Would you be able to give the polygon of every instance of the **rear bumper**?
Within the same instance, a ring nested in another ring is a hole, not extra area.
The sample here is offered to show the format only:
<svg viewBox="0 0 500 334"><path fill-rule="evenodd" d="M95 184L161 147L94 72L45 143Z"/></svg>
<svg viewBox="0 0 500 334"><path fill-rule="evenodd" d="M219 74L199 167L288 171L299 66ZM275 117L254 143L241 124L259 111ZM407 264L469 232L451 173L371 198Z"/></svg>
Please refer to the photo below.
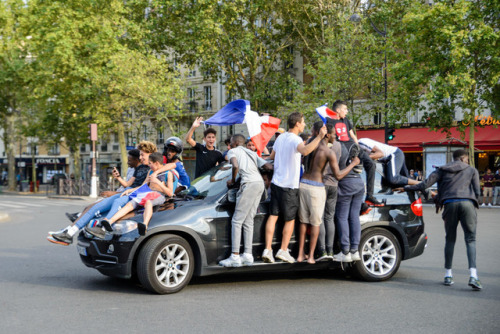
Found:
<svg viewBox="0 0 500 334"><path fill-rule="evenodd" d="M409 248L408 256L404 259L409 259L420 255L423 253L425 248L427 244L427 234L423 233L419 238L415 246Z"/></svg>

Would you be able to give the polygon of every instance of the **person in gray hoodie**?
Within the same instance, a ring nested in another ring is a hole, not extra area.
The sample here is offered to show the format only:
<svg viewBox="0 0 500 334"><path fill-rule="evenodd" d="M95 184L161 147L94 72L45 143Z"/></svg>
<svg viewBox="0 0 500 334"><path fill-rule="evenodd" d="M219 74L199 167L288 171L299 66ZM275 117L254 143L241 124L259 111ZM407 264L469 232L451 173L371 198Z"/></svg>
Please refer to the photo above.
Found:
<svg viewBox="0 0 500 334"><path fill-rule="evenodd" d="M428 178L416 185L408 185L403 188L407 191L424 190L430 187L437 182L438 188L437 198L435 198L436 208L437 213L440 208L444 208L442 216L444 223L446 235L445 240L445 267L446 271L444 281L444 285L450 286L454 283L452 273L452 263L458 223L460 223L464 232L468 260L470 273L469 285L475 290L481 290L482 286L477 276L476 261L476 237L478 198L480 194L479 175L477 170L469 165L468 154L466 150L460 149L453 152L453 161L439 168L430 174Z"/></svg>

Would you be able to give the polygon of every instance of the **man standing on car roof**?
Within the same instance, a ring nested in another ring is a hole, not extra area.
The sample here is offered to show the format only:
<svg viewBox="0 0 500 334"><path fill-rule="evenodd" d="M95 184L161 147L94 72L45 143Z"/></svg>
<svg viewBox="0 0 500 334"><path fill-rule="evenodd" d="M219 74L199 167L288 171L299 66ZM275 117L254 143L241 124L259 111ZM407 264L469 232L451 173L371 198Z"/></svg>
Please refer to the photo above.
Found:
<svg viewBox="0 0 500 334"><path fill-rule="evenodd" d="M196 128L198 128L203 120L203 117L196 118L187 134L186 135L185 139L188 144L196 150L196 159L195 178L197 178L207 171L215 166L219 163L223 162L224 158L221 152L215 148L216 136L216 130L212 128L207 128L204 132L204 137L205 145L196 142L192 137L194 132Z"/></svg>
<svg viewBox="0 0 500 334"><path fill-rule="evenodd" d="M272 165L268 163L254 152L244 147L245 143L244 135L237 134L232 136L230 145L232 146L227 155L228 159L232 165L232 178L227 182L228 188L233 186L239 173L241 182L236 199L236 205L232 220L232 232L231 236L232 244L232 254L226 259L219 262L219 265L226 267L239 267L243 265L249 266L253 264L254 260L252 253L254 218L264 190L264 181L259 171L259 167L266 167L272 170ZM244 252L240 257L240 244L242 232L243 227Z"/></svg>
<svg viewBox="0 0 500 334"><path fill-rule="evenodd" d="M450 286L454 283L452 273L452 264L454 249L456 238L456 231L459 221L464 232L470 274L470 278L468 284L475 290L481 290L482 286L477 276L476 261L476 236L478 199L480 195L479 176L478 171L469 165L468 154L466 150L460 149L453 152L453 161L439 168L430 174L428 178L417 185L405 186L404 190L418 190L422 191L430 187L437 182L438 186L438 192L436 202L436 213L441 207L445 207L442 216L446 234L444 254L445 252L445 270L444 285Z"/></svg>
<svg viewBox="0 0 500 334"><path fill-rule="evenodd" d="M359 145L358 140L354 132L354 127L351 121L347 117L348 110L346 102L338 100L333 103L332 108L338 115L340 119L333 119L329 118L327 121L333 123L336 129L337 138L340 143L351 143L353 142ZM374 190L376 163L370 158L366 152L362 151L360 158L366 173L366 196L365 200L367 204L375 206L382 206L385 205L373 196Z"/></svg>
<svg viewBox="0 0 500 334"><path fill-rule="evenodd" d="M264 262L274 263L274 259L272 249L272 241L274 234L276 223L280 214L284 216L284 223L281 247L276 254L276 258L289 263L294 263L295 259L289 254L288 245L294 229L294 225L299 203L299 183L300 177L301 155L305 156L309 154L315 149L326 134L326 126L322 127L318 136L312 141L306 145L298 135L303 132L306 125L302 114L298 112L291 113L287 120L289 131L279 136L274 144L270 159L274 160L274 174L272 180L271 189L270 215L267 221L266 225L265 248L263 252L262 258Z"/></svg>

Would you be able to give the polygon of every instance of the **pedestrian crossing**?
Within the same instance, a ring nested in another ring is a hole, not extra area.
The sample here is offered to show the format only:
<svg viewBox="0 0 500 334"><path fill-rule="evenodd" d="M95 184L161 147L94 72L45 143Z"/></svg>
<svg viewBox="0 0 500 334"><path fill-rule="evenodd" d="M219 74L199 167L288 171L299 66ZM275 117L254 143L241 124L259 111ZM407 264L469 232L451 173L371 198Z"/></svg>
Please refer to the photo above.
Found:
<svg viewBox="0 0 500 334"><path fill-rule="evenodd" d="M0 196L0 211L4 211L7 212L12 210L16 211L21 210L34 210L39 211L39 209L60 208L66 208L78 211L78 208L82 209L89 204L87 201L73 200L65 200L45 198L21 198L18 200L12 197Z"/></svg>

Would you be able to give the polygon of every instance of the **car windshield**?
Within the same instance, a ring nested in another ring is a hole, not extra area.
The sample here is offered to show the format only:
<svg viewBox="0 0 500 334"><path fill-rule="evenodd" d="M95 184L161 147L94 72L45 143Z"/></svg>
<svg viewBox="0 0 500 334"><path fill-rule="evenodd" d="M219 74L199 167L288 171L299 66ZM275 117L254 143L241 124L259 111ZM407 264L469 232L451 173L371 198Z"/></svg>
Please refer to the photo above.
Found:
<svg viewBox="0 0 500 334"><path fill-rule="evenodd" d="M203 198L219 194L226 190L227 190L227 182L231 176L232 171L232 167L229 163L225 162L211 169L193 181L186 194L198 198Z"/></svg>

